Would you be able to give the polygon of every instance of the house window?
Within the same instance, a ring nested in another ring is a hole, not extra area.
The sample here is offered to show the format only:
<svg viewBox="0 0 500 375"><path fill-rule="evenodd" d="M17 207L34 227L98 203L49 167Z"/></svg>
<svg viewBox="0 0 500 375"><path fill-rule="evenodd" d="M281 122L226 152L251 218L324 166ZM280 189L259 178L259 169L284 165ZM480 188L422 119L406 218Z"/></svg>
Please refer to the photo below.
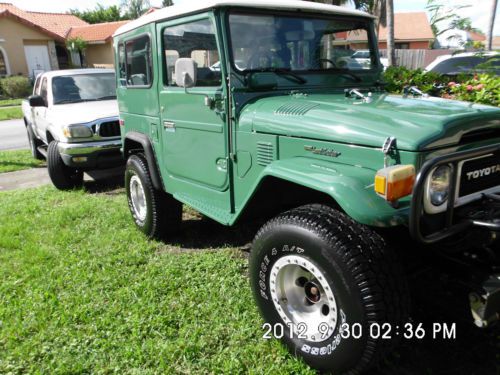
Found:
<svg viewBox="0 0 500 375"><path fill-rule="evenodd" d="M6 57L4 56L4 52L1 48L0 50L0 75L2 75L3 76L8 74L7 68Z"/></svg>
<svg viewBox="0 0 500 375"><path fill-rule="evenodd" d="M166 84L170 86L175 86L175 64L178 58L192 58L197 64L197 77L196 86L212 87L221 85L222 79L220 61L217 45L215 29L212 22L208 19L205 19L167 28L164 30L164 51L167 76Z"/></svg>
<svg viewBox="0 0 500 375"><path fill-rule="evenodd" d="M126 42L126 80L127 86L148 87L152 85L152 69L151 46L149 35L145 35Z"/></svg>
<svg viewBox="0 0 500 375"><path fill-rule="evenodd" d="M410 47L409 43L395 43L395 48L398 49L409 49Z"/></svg>

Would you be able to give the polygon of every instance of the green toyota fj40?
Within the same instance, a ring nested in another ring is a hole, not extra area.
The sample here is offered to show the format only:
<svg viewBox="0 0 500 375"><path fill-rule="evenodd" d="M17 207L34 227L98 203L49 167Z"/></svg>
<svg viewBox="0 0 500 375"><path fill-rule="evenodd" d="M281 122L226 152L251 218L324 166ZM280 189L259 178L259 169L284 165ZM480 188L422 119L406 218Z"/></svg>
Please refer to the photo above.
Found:
<svg viewBox="0 0 500 375"><path fill-rule="evenodd" d="M183 202L222 224L231 225L253 213L269 220L256 234L250 254L250 280L257 304L270 330L313 367L338 373L358 373L372 366L390 350L408 319L408 294L405 275L397 260L404 249L390 247L382 237L402 232L386 228L408 228L408 243L419 242L456 257L457 249L446 245L452 240L476 249L476 261L487 259L481 267L481 282L471 289L475 323L485 327L498 318L500 284L498 274L500 214L500 109L491 107L429 97L410 87L404 96L386 94L381 77L382 70L371 15L350 9L300 1L210 0L200 5L174 6L153 12L121 27L114 35L118 96L124 155L128 160L125 176L129 207L137 227L151 238L168 236L180 228ZM359 59L356 50L370 51Z"/></svg>

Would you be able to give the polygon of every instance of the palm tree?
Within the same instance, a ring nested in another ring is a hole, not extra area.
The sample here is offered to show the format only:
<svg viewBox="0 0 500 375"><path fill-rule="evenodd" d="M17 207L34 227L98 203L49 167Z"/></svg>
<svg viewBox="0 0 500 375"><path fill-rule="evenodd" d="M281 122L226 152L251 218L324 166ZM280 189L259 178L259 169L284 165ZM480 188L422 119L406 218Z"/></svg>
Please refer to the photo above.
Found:
<svg viewBox="0 0 500 375"><path fill-rule="evenodd" d="M388 66L394 66L396 62L395 51L394 28L394 15L393 0L386 0L386 8L387 30L387 46Z"/></svg>
<svg viewBox="0 0 500 375"><path fill-rule="evenodd" d="M495 19L497 6L498 4L498 0L492 0L492 6L490 15L489 30L488 28L487 38L486 49L490 51L492 50L493 33L494 29Z"/></svg>

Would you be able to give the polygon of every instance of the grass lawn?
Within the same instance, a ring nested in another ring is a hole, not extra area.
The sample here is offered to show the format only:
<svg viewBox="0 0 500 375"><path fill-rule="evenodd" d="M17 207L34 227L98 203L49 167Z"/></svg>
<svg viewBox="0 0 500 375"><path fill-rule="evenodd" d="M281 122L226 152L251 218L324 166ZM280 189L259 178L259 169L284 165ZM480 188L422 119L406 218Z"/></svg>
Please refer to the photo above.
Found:
<svg viewBox="0 0 500 375"><path fill-rule="evenodd" d="M185 217L183 235L169 244L148 241L133 227L123 191L91 194L84 191L60 192L51 187L43 188L0 193L0 373L29 373L66 374L101 373L136 374L171 373L194 374L217 373L238 373L314 374L305 364L292 356L276 340L268 341L262 339L261 321L251 296L247 275L247 261L241 248L241 235L192 214Z"/></svg>
<svg viewBox="0 0 500 375"><path fill-rule="evenodd" d="M46 162L34 159L29 150L9 150L7 151L0 151L0 173L10 172L20 170L38 167L44 164Z"/></svg>
<svg viewBox="0 0 500 375"><path fill-rule="evenodd" d="M21 106L15 106L13 107L0 107L0 121L4 120L15 119L19 119L23 118L23 116Z"/></svg>
<svg viewBox="0 0 500 375"><path fill-rule="evenodd" d="M0 100L0 107L11 106L20 106L22 102L23 99L21 98L17 98L19 99L8 99Z"/></svg>

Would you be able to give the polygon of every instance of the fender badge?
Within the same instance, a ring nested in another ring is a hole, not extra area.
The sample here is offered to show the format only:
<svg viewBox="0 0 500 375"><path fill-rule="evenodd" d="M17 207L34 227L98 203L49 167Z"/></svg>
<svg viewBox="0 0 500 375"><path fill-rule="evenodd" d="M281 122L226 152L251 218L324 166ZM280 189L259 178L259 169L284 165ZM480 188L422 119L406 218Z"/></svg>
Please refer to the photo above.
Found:
<svg viewBox="0 0 500 375"><path fill-rule="evenodd" d="M313 154L326 156L333 157L338 157L342 154L341 153L331 149L323 148L318 148L314 146L310 146L306 145L304 147L305 150L313 153Z"/></svg>

